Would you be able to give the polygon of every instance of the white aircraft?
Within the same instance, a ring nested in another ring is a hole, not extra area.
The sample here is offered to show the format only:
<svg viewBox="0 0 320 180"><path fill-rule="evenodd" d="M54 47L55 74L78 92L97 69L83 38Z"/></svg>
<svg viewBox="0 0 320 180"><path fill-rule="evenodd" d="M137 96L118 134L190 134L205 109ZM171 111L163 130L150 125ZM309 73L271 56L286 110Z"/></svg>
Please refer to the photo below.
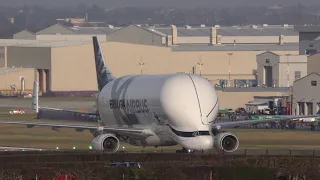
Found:
<svg viewBox="0 0 320 180"><path fill-rule="evenodd" d="M132 145L143 146L171 146L179 144L184 148L180 152L188 152L189 150L198 151L215 149L227 152L234 152L239 147L239 141L237 137L231 133L222 130L223 127L235 127L241 125L263 123L279 120L287 120L299 118L314 117L317 116L284 116L279 118L258 120L249 120L233 122L214 123L218 113L218 98L215 90L212 84L208 81L200 76L192 74L148 75L132 75L116 78L111 73L105 65L104 60L98 39L94 35L93 40L98 88L99 92L96 96L96 106L98 114L102 122L102 126L96 126L80 124L66 124L43 122L13 121L0 121L0 123L9 124L18 124L27 125L28 129L34 126L49 126L53 129L60 128L73 128L79 131L90 130L94 136L92 142L92 146L94 150L116 153L119 149L120 141L125 141ZM62 109L38 107L38 89L37 82L34 82L33 108L37 113L39 109L48 109L60 111L71 111ZM96 114L87 112L88 115Z"/></svg>

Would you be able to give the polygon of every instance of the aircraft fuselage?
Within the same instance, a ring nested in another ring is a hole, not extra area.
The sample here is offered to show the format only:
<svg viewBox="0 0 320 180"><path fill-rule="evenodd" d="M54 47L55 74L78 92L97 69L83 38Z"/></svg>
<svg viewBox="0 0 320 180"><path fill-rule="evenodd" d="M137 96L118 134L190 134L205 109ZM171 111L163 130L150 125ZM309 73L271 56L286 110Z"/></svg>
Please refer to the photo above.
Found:
<svg viewBox="0 0 320 180"><path fill-rule="evenodd" d="M105 126L126 127L133 127L151 130L155 135L142 139L138 139L130 138L128 142L133 145L152 146L169 146L179 144L186 148L196 150L204 150L213 148L213 138L209 132L212 123L217 116L218 110L218 97L212 84L205 79L197 75L183 74L174 74L170 75L137 75L120 77L110 82L103 88L99 94L97 102L97 107L102 121Z"/></svg>

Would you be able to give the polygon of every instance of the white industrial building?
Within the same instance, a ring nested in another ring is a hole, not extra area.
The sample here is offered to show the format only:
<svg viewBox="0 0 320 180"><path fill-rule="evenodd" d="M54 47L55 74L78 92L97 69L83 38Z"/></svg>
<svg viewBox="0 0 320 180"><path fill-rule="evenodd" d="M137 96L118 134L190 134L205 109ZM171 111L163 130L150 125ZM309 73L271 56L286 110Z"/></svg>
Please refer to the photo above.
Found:
<svg viewBox="0 0 320 180"><path fill-rule="evenodd" d="M297 115L312 115L316 114L319 110L320 106L320 73L312 73L294 82L293 91L293 112Z"/></svg>
<svg viewBox="0 0 320 180"><path fill-rule="evenodd" d="M299 54L301 55L305 54L308 55L307 60L307 74L300 79L294 81L292 91L292 110L293 114L300 115L312 115L316 114L319 110L320 102L320 55L320 25L313 25L311 26L295 26L295 31L299 31Z"/></svg>
<svg viewBox="0 0 320 180"><path fill-rule="evenodd" d="M315 54L308 56L307 74L310 74L314 72L320 72L320 53L316 53L318 54Z"/></svg>
<svg viewBox="0 0 320 180"><path fill-rule="evenodd" d="M309 55L315 54L319 52L320 52L320 26L318 25L313 25L311 26L295 26L294 28L299 34L299 54L302 55L306 54Z"/></svg>
<svg viewBox="0 0 320 180"><path fill-rule="evenodd" d="M294 81L303 77L307 75L307 55L293 55L289 54L281 55L268 51L257 55L257 78L259 86L274 87L291 87Z"/></svg>

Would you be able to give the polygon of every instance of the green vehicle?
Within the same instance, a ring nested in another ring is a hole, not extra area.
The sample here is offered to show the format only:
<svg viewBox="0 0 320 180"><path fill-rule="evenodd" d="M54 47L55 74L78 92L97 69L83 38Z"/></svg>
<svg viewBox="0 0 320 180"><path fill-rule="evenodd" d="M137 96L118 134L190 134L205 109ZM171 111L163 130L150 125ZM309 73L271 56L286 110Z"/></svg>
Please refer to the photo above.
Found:
<svg viewBox="0 0 320 180"><path fill-rule="evenodd" d="M221 114L226 114L228 112L225 108L225 110L218 110L218 113Z"/></svg>
<svg viewBox="0 0 320 180"><path fill-rule="evenodd" d="M320 122L320 118L315 118L316 123L317 122ZM320 115L320 108L319 111L318 110L317 115Z"/></svg>
<svg viewBox="0 0 320 180"><path fill-rule="evenodd" d="M228 112L232 112L233 110L234 109L230 109L226 108L227 109L220 110L222 109L218 110L218 116L220 117L224 117Z"/></svg>
<svg viewBox="0 0 320 180"><path fill-rule="evenodd" d="M224 117L227 113L229 111L225 110L218 110L218 116L220 117Z"/></svg>
<svg viewBox="0 0 320 180"><path fill-rule="evenodd" d="M252 115L251 114L250 119L255 120L259 120L270 119L275 118L279 118L282 116L276 115Z"/></svg>

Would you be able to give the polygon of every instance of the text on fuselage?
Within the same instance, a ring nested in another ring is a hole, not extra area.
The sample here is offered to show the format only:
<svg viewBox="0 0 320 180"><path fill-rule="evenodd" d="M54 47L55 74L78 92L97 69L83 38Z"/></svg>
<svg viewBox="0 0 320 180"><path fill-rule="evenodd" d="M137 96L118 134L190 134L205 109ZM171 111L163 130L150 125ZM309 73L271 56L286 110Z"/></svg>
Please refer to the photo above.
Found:
<svg viewBox="0 0 320 180"><path fill-rule="evenodd" d="M124 110L128 113L133 113L131 114L140 113L148 113L149 111L149 109L147 105L147 100L145 99L133 99L127 100L129 99L124 100L112 99L110 100L109 101L110 109L120 109Z"/></svg>

